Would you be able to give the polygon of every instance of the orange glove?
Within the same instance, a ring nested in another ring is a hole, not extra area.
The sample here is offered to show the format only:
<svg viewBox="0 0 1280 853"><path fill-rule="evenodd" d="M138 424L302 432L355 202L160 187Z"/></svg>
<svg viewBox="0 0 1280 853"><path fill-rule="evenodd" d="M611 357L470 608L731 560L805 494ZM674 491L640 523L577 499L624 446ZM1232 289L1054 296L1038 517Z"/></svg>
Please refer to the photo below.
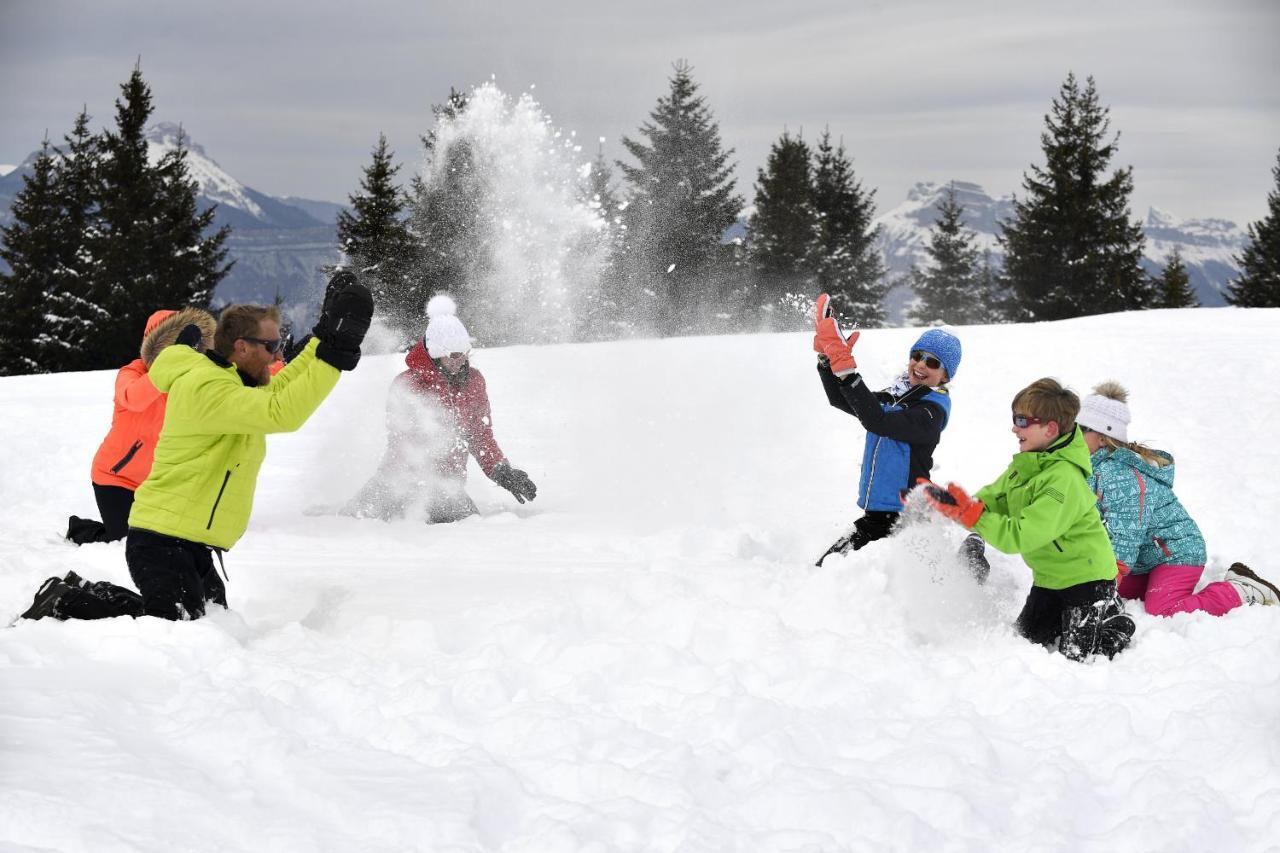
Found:
<svg viewBox="0 0 1280 853"><path fill-rule="evenodd" d="M1131 570L1129 566L1122 561L1117 560L1117 567L1118 571L1117 578L1117 582L1129 574Z"/></svg>
<svg viewBox="0 0 1280 853"><path fill-rule="evenodd" d="M971 530L985 510L985 505L982 501L974 499L961 487L954 483L950 483L945 491L935 484L923 478L919 478L917 482L922 485L925 496L931 506L941 514L961 524Z"/></svg>
<svg viewBox="0 0 1280 853"><path fill-rule="evenodd" d="M830 306L830 298L828 294L823 293L819 295L815 304L815 335L813 343L813 347L814 351L820 354L824 352L821 321L826 318L832 316L832 310Z"/></svg>
<svg viewBox="0 0 1280 853"><path fill-rule="evenodd" d="M833 375L844 376L856 370L857 365L852 355L852 349L861 333L857 331L846 337L837 322L832 309L829 294L822 293L816 302L814 348L828 357Z"/></svg>

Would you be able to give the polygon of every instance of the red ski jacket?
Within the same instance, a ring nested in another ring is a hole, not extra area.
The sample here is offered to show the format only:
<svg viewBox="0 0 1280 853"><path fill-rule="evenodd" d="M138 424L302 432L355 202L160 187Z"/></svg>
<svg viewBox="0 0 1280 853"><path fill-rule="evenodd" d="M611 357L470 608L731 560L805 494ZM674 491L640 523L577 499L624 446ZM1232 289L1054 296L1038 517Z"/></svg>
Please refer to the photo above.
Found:
<svg viewBox="0 0 1280 853"><path fill-rule="evenodd" d="M406 355L407 369L393 380L388 405L389 450L407 459L425 451L438 473L456 479L465 479L467 452L473 455L485 475L506 459L493 434L490 406L484 378L475 367L468 365L466 379L457 387L453 386L428 354L420 340Z"/></svg>

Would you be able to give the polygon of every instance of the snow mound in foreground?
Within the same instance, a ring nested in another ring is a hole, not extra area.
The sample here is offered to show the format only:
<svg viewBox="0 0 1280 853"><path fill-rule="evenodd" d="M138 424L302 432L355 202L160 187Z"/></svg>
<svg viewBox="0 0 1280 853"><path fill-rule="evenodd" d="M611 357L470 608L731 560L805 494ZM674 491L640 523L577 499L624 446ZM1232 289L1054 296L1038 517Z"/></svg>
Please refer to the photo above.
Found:
<svg viewBox="0 0 1280 853"><path fill-rule="evenodd" d="M372 471L382 450L382 403L398 357L367 358L300 433L271 438L250 532L228 556L232 609L199 622L23 623L0 634L0 847L66 850L964 850L1267 849L1280 830L1280 666L1280 607L1156 619L1138 611L1136 644L1112 662L1073 663L1020 640L1010 628L1030 580L1020 560L993 553L990 582L979 588L954 558L962 531L924 515L894 539L814 568L813 560L853 517L862 430L824 402L804 334L650 341L476 351L489 384L498 441L540 486L538 501L521 507L472 468L469 488L484 515L444 527L303 514L304 507L345 501ZM1035 326L962 328L966 362L934 476L976 487L997 475L1013 450L1007 402L1029 380L1053 374L1083 393L1100 379L1120 378L1133 392L1134 434L1179 456L1179 492L1207 535L1214 578L1234 559L1280 577L1261 514L1280 504L1274 426L1280 407L1264 389L1241 408L1224 405L1222 378L1242 353L1270 347L1280 312L1218 309L1119 315ZM112 374L106 372L0 379L6 475L0 502L0 607L17 614L43 577L68 571L127 584L121 544L70 547L59 538L68 514L94 515L87 465L109 421ZM917 330L866 330L857 355L873 385L892 376Z"/></svg>

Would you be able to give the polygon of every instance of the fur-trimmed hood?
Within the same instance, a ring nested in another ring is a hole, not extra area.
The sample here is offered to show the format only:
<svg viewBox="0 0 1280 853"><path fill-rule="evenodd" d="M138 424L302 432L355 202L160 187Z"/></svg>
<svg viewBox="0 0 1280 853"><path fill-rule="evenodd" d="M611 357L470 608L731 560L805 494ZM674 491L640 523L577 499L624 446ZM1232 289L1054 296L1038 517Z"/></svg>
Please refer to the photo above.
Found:
<svg viewBox="0 0 1280 853"><path fill-rule="evenodd" d="M151 328L144 335L140 350L140 357L148 369L162 350L175 342L178 335L187 325L195 324L201 329L205 351L212 348L216 322L208 312L200 308L188 307L176 312L170 312L158 322L148 324Z"/></svg>

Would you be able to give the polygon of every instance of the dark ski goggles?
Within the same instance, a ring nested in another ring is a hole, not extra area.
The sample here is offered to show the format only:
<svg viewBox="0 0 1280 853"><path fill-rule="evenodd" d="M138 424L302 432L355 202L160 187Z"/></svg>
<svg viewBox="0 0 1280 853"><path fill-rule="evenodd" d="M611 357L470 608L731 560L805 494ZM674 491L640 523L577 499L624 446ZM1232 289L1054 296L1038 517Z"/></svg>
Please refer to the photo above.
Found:
<svg viewBox="0 0 1280 853"><path fill-rule="evenodd" d="M1012 419L1014 426L1021 428L1026 428L1032 425L1040 425L1043 423L1042 419L1027 415L1017 414L1013 414Z"/></svg>
<svg viewBox="0 0 1280 853"><path fill-rule="evenodd" d="M910 354L911 361L922 362L930 369L940 369L943 363L935 356L920 350L913 350Z"/></svg>
<svg viewBox="0 0 1280 853"><path fill-rule="evenodd" d="M286 341L282 338L271 340L245 336L240 339L261 345L270 354L276 354L282 351Z"/></svg>

